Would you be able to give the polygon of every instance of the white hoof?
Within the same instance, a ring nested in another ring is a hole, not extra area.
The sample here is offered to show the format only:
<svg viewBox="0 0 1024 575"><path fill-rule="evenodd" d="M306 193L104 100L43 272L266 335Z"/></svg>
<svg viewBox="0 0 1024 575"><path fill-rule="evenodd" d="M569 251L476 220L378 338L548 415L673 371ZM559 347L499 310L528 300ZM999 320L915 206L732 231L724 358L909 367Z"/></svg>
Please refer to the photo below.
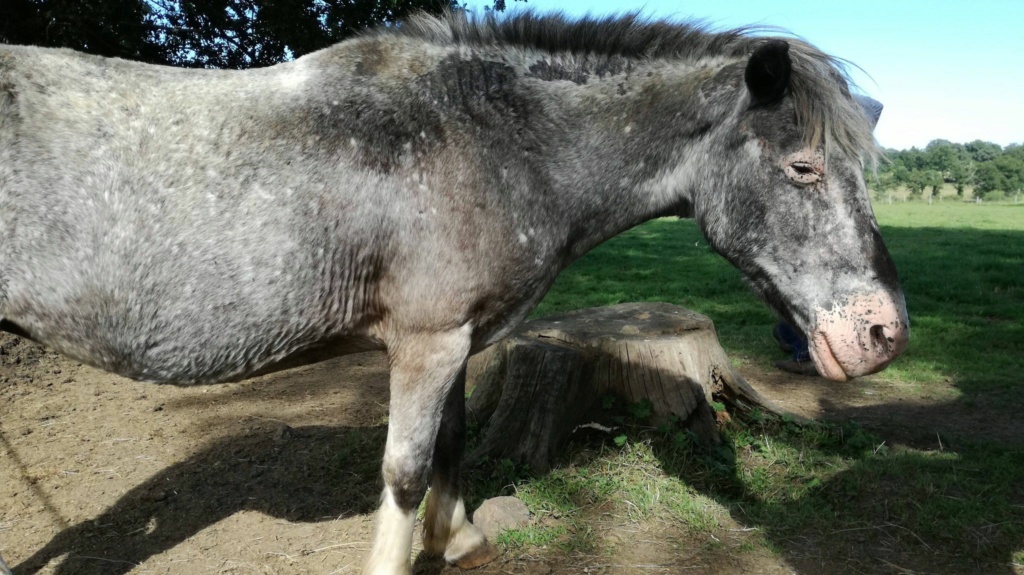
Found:
<svg viewBox="0 0 1024 575"><path fill-rule="evenodd" d="M452 538L444 552L444 556L447 562L463 569L472 569L493 561L499 553L496 547L489 543L481 530L467 520Z"/></svg>
<svg viewBox="0 0 1024 575"><path fill-rule="evenodd" d="M423 543L425 552L434 555L442 555L448 563L456 565L464 569L470 569L488 563L497 557L498 552L486 539L482 531L467 520L463 499L453 498L431 491L428 497Z"/></svg>

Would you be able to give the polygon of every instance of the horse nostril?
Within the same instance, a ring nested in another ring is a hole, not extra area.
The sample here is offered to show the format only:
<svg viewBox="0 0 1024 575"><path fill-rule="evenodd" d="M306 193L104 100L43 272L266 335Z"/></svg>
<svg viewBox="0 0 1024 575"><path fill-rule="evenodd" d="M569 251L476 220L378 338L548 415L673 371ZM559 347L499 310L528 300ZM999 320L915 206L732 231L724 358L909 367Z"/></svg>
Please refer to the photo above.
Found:
<svg viewBox="0 0 1024 575"><path fill-rule="evenodd" d="M869 329L869 338L872 346L876 353L880 355L886 356L890 354L892 349L891 344L896 340L892 337L886 335L884 326L876 324Z"/></svg>

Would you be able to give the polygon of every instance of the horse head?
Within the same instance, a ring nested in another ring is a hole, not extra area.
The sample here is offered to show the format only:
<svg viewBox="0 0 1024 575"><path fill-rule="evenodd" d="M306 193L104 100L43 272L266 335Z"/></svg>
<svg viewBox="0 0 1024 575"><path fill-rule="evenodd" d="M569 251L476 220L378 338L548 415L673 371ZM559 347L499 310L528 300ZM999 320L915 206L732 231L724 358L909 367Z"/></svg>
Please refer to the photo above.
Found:
<svg viewBox="0 0 1024 575"><path fill-rule="evenodd" d="M834 381L881 371L906 348L909 336L908 316L896 269L883 241L870 204L864 176L864 163L873 161L876 149L872 132L882 107L872 99L851 95L846 81L832 60L804 44L771 39L762 43L744 63L722 69L717 79L737 87L729 104L731 117L705 157L721 159L719 164L702 166L691 208L711 245L741 270L753 287L775 311L805 332L818 372Z"/></svg>

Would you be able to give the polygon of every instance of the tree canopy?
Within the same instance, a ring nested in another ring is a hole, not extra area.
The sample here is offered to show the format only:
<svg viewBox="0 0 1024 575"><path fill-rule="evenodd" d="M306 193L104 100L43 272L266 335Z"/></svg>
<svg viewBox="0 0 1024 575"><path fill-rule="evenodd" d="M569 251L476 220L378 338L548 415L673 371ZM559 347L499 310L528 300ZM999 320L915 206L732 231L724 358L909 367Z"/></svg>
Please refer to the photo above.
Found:
<svg viewBox="0 0 1024 575"><path fill-rule="evenodd" d="M421 10L433 13L459 8L455 0L5 0L5 7L0 16L0 42L65 47L99 55L119 57L153 63L190 67L227 68L244 68L269 65L300 56L335 43L368 26L394 23L410 13Z"/></svg>

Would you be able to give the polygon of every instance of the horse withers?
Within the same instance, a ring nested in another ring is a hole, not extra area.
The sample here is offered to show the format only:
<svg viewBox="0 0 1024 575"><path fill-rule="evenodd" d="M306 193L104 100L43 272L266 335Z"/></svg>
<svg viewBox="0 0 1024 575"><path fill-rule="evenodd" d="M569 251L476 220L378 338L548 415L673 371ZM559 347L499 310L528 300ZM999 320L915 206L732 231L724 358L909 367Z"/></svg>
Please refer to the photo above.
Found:
<svg viewBox="0 0 1024 575"><path fill-rule="evenodd" d="M49 49L0 46L0 317L6 325L87 364L134 378L178 383L222 381L357 350L386 349L391 369L390 419L383 465L384 491L366 574L408 573L416 508L429 488L423 548L465 568L483 564L496 554L481 532L468 521L458 486L464 439L464 373L468 356L507 335L534 308L563 268L601 242L648 219L670 215L694 217L711 245L738 268L773 309L808 335L818 372L837 381L881 370L904 350L908 339L907 315L897 275L874 220L862 173L878 152L871 132L878 113L867 114L834 59L803 42L626 17L578 20L524 13L502 20L420 16L281 65L245 72L170 69Z"/></svg>

